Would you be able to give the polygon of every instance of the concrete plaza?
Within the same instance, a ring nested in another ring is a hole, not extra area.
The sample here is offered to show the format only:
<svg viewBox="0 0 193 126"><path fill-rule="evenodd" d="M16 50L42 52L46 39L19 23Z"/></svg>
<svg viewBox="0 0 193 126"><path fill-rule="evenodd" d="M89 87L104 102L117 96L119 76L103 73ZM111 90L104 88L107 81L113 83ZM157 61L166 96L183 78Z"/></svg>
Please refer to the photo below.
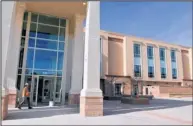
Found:
<svg viewBox="0 0 193 126"><path fill-rule="evenodd" d="M104 116L100 117L84 117L79 115L79 106L61 106L49 108L50 107L38 107L28 111L25 107L23 110L13 109L9 110L9 114L7 119L3 121L3 125L192 125L192 98L170 98L166 99L160 98L156 98L151 101L150 105L135 105L121 104L120 101L104 101Z"/></svg>

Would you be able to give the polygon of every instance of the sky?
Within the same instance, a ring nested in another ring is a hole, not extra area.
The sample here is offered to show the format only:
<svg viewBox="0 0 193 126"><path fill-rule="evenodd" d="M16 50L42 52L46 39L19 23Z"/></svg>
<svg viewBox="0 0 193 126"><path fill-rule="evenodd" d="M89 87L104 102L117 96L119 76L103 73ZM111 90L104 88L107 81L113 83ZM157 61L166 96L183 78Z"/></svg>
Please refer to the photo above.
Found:
<svg viewBox="0 0 193 126"><path fill-rule="evenodd" d="M101 2L100 11L100 21L101 27L100 25L101 30L109 31L113 32L122 33L128 35L132 35L140 37L153 39L175 44L187 46L192 46L192 2Z"/></svg>

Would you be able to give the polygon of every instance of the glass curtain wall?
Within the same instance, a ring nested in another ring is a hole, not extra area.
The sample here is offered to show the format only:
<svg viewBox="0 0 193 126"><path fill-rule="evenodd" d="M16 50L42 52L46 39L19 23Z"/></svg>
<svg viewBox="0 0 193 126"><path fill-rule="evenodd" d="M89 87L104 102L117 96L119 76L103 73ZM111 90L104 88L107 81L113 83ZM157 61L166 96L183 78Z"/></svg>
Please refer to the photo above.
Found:
<svg viewBox="0 0 193 126"><path fill-rule="evenodd" d="M51 76L55 78L56 90L60 90L61 89L61 85L63 70L64 52L65 42L66 20L64 19L51 16L28 12L24 13L23 23L22 34L20 48L20 52L18 70L17 89L19 90L23 87L20 87L22 83L28 82L30 83L32 79L32 76L36 75L45 76ZM24 81L25 82L22 82L22 77Z"/></svg>

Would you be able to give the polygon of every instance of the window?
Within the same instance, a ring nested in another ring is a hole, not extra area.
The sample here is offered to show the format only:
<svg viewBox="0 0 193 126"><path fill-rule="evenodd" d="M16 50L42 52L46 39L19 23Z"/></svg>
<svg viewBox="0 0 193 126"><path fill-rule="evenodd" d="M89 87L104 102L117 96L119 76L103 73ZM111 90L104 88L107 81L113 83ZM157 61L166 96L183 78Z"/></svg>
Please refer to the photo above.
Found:
<svg viewBox="0 0 193 126"><path fill-rule="evenodd" d="M153 59L153 47L152 46L148 46L147 49L147 53L148 59Z"/></svg>
<svg viewBox="0 0 193 126"><path fill-rule="evenodd" d="M174 67L172 70L172 77L173 79L177 79L177 71Z"/></svg>
<svg viewBox="0 0 193 126"><path fill-rule="evenodd" d="M166 78L166 68L161 68L161 78Z"/></svg>
<svg viewBox="0 0 193 126"><path fill-rule="evenodd" d="M177 69L176 56L176 51L175 50L171 50L171 57L172 71L172 77L173 79L177 79Z"/></svg>
<svg viewBox="0 0 193 126"><path fill-rule="evenodd" d="M148 66L148 77L153 78L154 76L154 67L150 66Z"/></svg>
<svg viewBox="0 0 193 126"><path fill-rule="evenodd" d="M153 78L154 76L154 61L153 50L153 46L147 46L147 51L148 65L148 77Z"/></svg>
<svg viewBox="0 0 193 126"><path fill-rule="evenodd" d="M175 50L171 50L171 58L172 62L176 62L176 55Z"/></svg>
<svg viewBox="0 0 193 126"><path fill-rule="evenodd" d="M34 64L34 68L37 69L43 69L52 70L56 70L57 54L57 52L56 51L52 51L42 50L37 49L36 51Z"/></svg>
<svg viewBox="0 0 193 126"><path fill-rule="evenodd" d="M159 49L160 55L160 63L161 69L160 67L161 71L161 78L164 79L166 78L166 68L165 55L165 48L161 48Z"/></svg>
<svg viewBox="0 0 193 126"><path fill-rule="evenodd" d="M165 48L160 48L160 60L165 61Z"/></svg>
<svg viewBox="0 0 193 126"><path fill-rule="evenodd" d="M140 44L136 44L136 42L133 46L134 50L134 76L137 77L141 77L141 64L140 51Z"/></svg>
<svg viewBox="0 0 193 126"><path fill-rule="evenodd" d="M121 94L121 84L115 84L115 96L120 96Z"/></svg>
<svg viewBox="0 0 193 126"><path fill-rule="evenodd" d="M140 45L138 44L134 44L134 57L140 57Z"/></svg>
<svg viewBox="0 0 193 126"><path fill-rule="evenodd" d="M135 65L134 68L134 73L135 77L141 77L141 66L139 65Z"/></svg>

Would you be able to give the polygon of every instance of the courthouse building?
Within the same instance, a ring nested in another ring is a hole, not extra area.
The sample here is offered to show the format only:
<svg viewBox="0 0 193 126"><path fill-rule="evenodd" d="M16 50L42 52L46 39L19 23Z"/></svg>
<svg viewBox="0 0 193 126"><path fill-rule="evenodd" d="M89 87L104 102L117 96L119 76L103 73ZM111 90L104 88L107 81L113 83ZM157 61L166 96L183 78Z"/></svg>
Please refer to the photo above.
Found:
<svg viewBox="0 0 193 126"><path fill-rule="evenodd" d="M2 60L2 114L4 119L7 114L7 107L15 107L20 99L22 89L25 83L29 83L31 87L30 90L30 100L32 105L36 106L44 104L48 105L50 101L54 101L54 103L62 105L67 104L80 104L80 114L86 116L99 116L103 115L103 97L119 97L123 94L129 95L133 93L158 96L168 96L176 94L186 95L191 94L192 78L192 48L175 45L152 40L118 34L100 30L100 2L97 1L89 2L16 2L12 1L6 2L2 1L2 6ZM137 92L133 92L132 85L136 84ZM86 23L85 29L83 30L85 19Z"/></svg>

